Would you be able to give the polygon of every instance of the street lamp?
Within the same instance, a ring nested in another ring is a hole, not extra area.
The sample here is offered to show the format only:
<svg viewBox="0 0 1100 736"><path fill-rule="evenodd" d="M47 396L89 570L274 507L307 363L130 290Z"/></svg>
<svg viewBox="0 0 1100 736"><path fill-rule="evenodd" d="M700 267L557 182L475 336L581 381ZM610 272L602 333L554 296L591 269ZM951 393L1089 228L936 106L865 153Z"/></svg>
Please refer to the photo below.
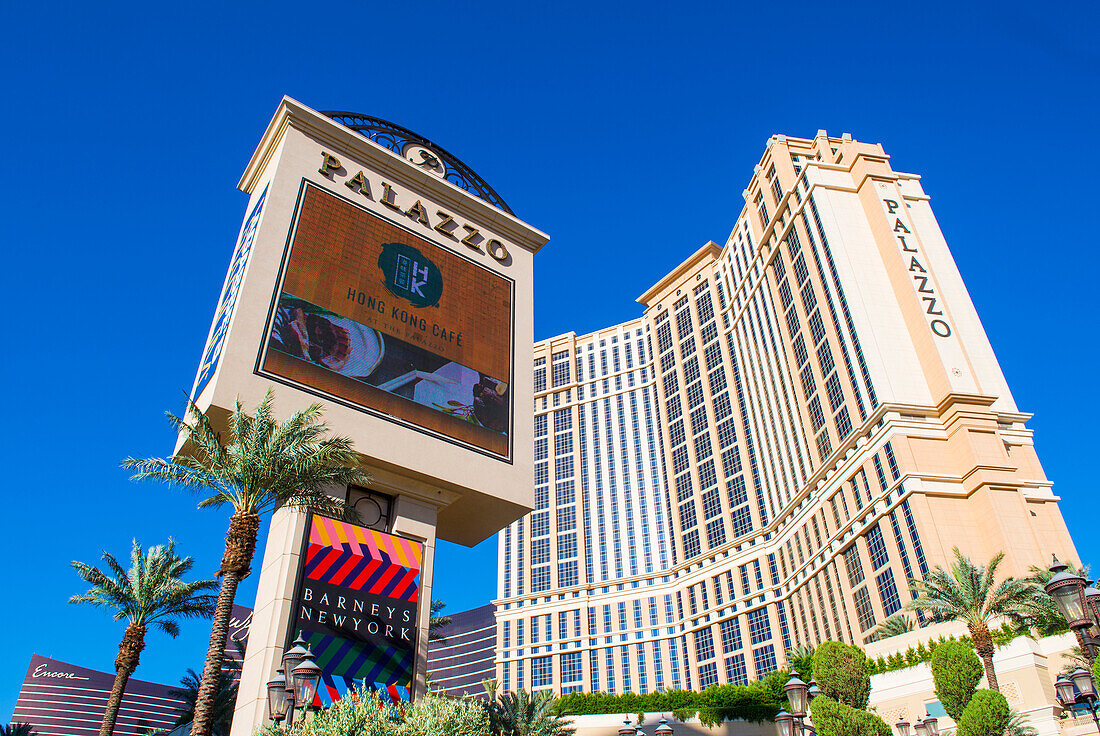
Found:
<svg viewBox="0 0 1100 736"><path fill-rule="evenodd" d="M295 640L293 648L283 655L283 668L277 670L276 677L267 683L268 705L272 720L278 723L285 718L288 730L293 723L295 710L304 709L313 704L323 670L314 662L312 653L306 645L306 641L300 636Z"/></svg>
<svg viewBox="0 0 1100 736"><path fill-rule="evenodd" d="M278 669L274 678L267 683L267 695L270 718L277 723L283 720L286 715L288 704L288 694L286 686L286 680L282 668Z"/></svg>
<svg viewBox="0 0 1100 736"><path fill-rule="evenodd" d="M672 727L668 724L666 719L661 719L658 726L655 730L655 736L670 736L674 733Z"/></svg>
<svg viewBox="0 0 1100 736"><path fill-rule="evenodd" d="M805 717L807 710L807 696L809 687L805 682L801 680L797 671L792 671L791 676L784 687L784 691L788 699L790 707L790 712L793 717L800 720Z"/></svg>
<svg viewBox="0 0 1100 736"><path fill-rule="evenodd" d="M927 736L939 736L938 725L938 719L927 713L924 720L924 726Z"/></svg>
<svg viewBox="0 0 1100 736"><path fill-rule="evenodd" d="M1100 731L1100 721L1097 716L1097 704L1098 696L1095 682L1089 672L1083 668L1079 667L1070 673L1068 677L1062 675L1055 682L1055 688L1058 699L1065 708L1071 705L1086 705L1099 731Z"/></svg>
<svg viewBox="0 0 1100 736"><path fill-rule="evenodd" d="M1074 631L1084 655L1091 665L1095 659L1086 630L1100 623L1100 619L1094 619L1088 603L1096 601L1098 596L1093 594L1090 601L1086 601L1086 587L1089 583L1084 577L1068 572L1068 567L1053 556L1053 565L1049 568L1054 577L1043 587L1046 593L1052 597L1069 627Z"/></svg>
<svg viewBox="0 0 1100 736"><path fill-rule="evenodd" d="M618 736L635 736L637 730L631 726L628 718L624 718L623 724L618 731Z"/></svg>
<svg viewBox="0 0 1100 736"><path fill-rule="evenodd" d="M910 736L910 723L903 718L895 724L895 726L898 732L898 736Z"/></svg>
<svg viewBox="0 0 1100 736"><path fill-rule="evenodd" d="M779 736L795 736L794 726L795 720L793 715L785 711L781 711L775 718L775 722L778 727L779 732Z"/></svg>
<svg viewBox="0 0 1100 736"><path fill-rule="evenodd" d="M812 677L809 683L809 688L807 694L808 699L811 703L817 696L821 694L821 690L817 685L815 680Z"/></svg>

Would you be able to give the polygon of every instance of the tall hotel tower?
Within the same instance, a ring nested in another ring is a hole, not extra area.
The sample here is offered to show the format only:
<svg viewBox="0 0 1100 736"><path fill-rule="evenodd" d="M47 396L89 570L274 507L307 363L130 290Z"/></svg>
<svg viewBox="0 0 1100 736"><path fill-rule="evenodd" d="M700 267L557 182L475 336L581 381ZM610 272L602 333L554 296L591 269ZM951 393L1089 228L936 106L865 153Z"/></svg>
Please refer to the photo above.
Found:
<svg viewBox="0 0 1100 736"><path fill-rule="evenodd" d="M1004 550L1003 573L1019 575L1057 555L1076 561L1076 551L1033 446L1028 414L1019 412L917 175L894 172L881 146L819 134L812 140L773 136L743 196L746 202L725 245L706 244L641 296L642 317L583 336L566 334L535 344L535 510L499 534L496 675L504 690L639 692L753 680L782 665L786 649L833 639L860 644L912 597L907 582L950 560L954 546L980 562Z"/></svg>

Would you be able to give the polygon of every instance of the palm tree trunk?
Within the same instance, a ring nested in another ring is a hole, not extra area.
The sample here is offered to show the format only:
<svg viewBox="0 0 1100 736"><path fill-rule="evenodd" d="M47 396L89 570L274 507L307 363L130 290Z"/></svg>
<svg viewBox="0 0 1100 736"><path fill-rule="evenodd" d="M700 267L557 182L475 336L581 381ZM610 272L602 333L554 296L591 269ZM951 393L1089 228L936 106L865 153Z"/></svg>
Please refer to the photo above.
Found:
<svg viewBox="0 0 1100 736"><path fill-rule="evenodd" d="M115 661L116 675L112 689L108 699L104 716L100 730L100 736L112 736L124 692L130 676L136 669L139 663L140 655L144 648L144 636L147 630L144 625L131 622L127 627L119 647L119 652Z"/></svg>
<svg viewBox="0 0 1100 736"><path fill-rule="evenodd" d="M191 732L192 736L211 736L214 717L214 708L229 630L232 609L239 582L249 574L251 561L255 550L259 526L259 514L247 512L236 512L231 516L220 573L222 579L213 619L213 625L204 668L197 695Z"/></svg>
<svg viewBox="0 0 1100 736"><path fill-rule="evenodd" d="M999 692L999 686L993 664L995 648L993 644L991 634L987 626L983 624L972 624L968 627L977 653L982 661L985 671L988 688Z"/></svg>

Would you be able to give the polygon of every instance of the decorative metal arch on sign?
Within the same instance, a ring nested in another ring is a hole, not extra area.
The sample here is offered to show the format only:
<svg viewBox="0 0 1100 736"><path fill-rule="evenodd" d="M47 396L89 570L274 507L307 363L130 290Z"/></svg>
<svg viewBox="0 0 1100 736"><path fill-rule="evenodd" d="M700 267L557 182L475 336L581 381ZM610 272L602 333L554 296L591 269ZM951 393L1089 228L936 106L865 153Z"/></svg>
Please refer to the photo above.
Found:
<svg viewBox="0 0 1100 736"><path fill-rule="evenodd" d="M402 156L406 156L411 147L422 147L437 155L446 168L443 172L436 171L447 181L510 214L515 214L495 190L468 166L452 154L428 139L394 123L375 117L344 111L325 111L321 113L352 130Z"/></svg>

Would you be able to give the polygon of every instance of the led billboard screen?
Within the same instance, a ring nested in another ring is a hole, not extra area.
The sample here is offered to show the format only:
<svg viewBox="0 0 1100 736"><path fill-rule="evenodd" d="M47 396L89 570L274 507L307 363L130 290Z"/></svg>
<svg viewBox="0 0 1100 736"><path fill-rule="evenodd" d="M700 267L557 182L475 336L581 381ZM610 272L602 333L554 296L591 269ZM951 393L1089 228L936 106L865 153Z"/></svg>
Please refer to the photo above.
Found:
<svg viewBox="0 0 1100 736"><path fill-rule="evenodd" d="M512 409L513 282L487 268L304 180L259 360L258 373L497 457L510 458Z"/></svg>
<svg viewBox="0 0 1100 736"><path fill-rule="evenodd" d="M262 214L267 192L266 187L255 203L243 226L231 258L230 265L217 306L213 322L203 354L191 395L192 401L197 399L213 375L219 360L230 320L233 314L242 280Z"/></svg>
<svg viewBox="0 0 1100 736"><path fill-rule="evenodd" d="M410 699L417 648L417 609L423 548L419 542L318 515L311 515L300 567L290 634L305 639L323 673L317 696L326 706L339 699L351 688L366 684L396 700Z"/></svg>

